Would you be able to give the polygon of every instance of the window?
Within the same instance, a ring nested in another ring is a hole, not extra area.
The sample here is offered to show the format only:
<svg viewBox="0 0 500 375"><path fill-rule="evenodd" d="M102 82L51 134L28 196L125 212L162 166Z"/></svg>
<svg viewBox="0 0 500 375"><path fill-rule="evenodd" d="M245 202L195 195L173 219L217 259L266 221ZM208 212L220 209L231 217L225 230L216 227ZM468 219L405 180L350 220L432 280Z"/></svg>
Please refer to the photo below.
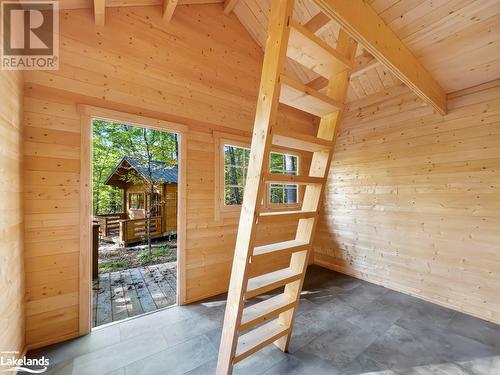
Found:
<svg viewBox="0 0 500 375"><path fill-rule="evenodd" d="M142 193L129 193L129 209L144 209L144 194Z"/></svg>
<svg viewBox="0 0 500 375"><path fill-rule="evenodd" d="M298 204L298 184L270 184L269 189L269 204ZM278 153L270 153L270 172L272 173L288 175L298 175L298 157L294 155Z"/></svg>
<svg viewBox="0 0 500 375"><path fill-rule="evenodd" d="M246 175L248 167L248 163L250 151L248 148L226 144L224 147L224 205L241 205L243 200L243 192L246 179Z"/></svg>
<svg viewBox="0 0 500 375"><path fill-rule="evenodd" d="M244 187L247 173L250 149L246 147L224 144L224 205L229 206L241 205L243 200ZM270 184L268 191L268 197L264 203L274 205L298 204L298 186L295 184ZM298 175L298 157L294 155L272 152L270 155L270 173L294 175Z"/></svg>

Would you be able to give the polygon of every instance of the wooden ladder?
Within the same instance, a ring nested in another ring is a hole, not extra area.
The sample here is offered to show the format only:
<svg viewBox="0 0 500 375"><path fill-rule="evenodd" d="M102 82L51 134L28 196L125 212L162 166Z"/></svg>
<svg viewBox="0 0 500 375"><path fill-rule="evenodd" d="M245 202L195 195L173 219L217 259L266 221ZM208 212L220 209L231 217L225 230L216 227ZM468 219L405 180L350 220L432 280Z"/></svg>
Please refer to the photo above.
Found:
<svg viewBox="0 0 500 375"><path fill-rule="evenodd" d="M292 331L293 322L301 291L317 221L319 208L332 156L335 129L340 119L346 95L350 72L352 68L357 44L341 29L336 48L332 48L309 30L292 19L293 0L273 0L270 18L252 140L248 170L239 224L217 367L217 375L231 374L235 364L273 342L283 351L287 351ZM262 202L267 183L288 183L306 185L300 210L290 211L262 212ZM269 159L272 146L279 146L313 153L308 176L275 175L269 172ZM320 117L320 123L316 136L276 128L279 102ZM288 57L330 80L325 95L284 75L284 65ZM295 239L261 246L253 245L260 225L286 221L298 223ZM278 256L290 257L289 267L277 271L250 278L249 271L252 262ZM283 286L285 292L245 308L245 302L249 299Z"/></svg>

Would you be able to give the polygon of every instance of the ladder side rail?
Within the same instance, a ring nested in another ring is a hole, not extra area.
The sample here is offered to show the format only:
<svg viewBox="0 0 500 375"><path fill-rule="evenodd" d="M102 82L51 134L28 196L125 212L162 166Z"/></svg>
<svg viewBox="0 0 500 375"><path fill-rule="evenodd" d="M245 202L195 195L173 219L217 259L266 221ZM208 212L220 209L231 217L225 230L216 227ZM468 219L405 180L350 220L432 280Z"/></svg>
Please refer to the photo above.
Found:
<svg viewBox="0 0 500 375"><path fill-rule="evenodd" d="M234 360L248 277L249 261L255 236L256 223L263 194L265 190L264 177L268 170L269 156L272 140L272 126L277 122L280 89L279 78L284 69L289 33L289 26L293 10L293 0L277 0L272 2L271 14L269 19L268 36L266 44L252 139L249 163L240 218L227 300L216 374L221 375L228 375L232 374Z"/></svg>
<svg viewBox="0 0 500 375"><path fill-rule="evenodd" d="M286 285L284 294L299 301L309 257L319 216L310 218L299 220L295 239L309 243L309 250L293 253L291 257L290 268L304 273L301 279ZM320 185L307 185L302 206L302 210L313 211L318 211L322 200L333 154L333 146L330 150L314 151L308 176L323 177L326 181ZM346 96L351 68L334 74L331 78L327 90L327 95L343 103ZM332 113L322 117L319 126L317 136L321 138L333 141L335 136L336 127L341 122L342 108ZM337 48L353 65L357 44L341 29L339 33ZM278 320L283 324L292 328L298 304L295 307L280 314ZM288 351L292 330L291 328L289 333L275 341L275 345L284 351Z"/></svg>

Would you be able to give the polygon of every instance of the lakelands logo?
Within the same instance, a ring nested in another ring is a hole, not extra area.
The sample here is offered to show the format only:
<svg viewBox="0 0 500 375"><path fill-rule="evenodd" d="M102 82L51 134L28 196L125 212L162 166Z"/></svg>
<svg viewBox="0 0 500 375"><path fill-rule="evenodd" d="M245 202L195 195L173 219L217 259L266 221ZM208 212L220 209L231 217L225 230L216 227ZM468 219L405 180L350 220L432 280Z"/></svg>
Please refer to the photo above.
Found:
<svg viewBox="0 0 500 375"><path fill-rule="evenodd" d="M0 368L2 368L0 372L25 372L37 374L46 372L48 368L49 364L49 360L43 356L40 358L33 359L24 357L18 358L20 352L14 351L0 352Z"/></svg>
<svg viewBox="0 0 500 375"><path fill-rule="evenodd" d="M5 70L57 70L59 61L58 55L59 51L59 14L57 1L7 1L2 1L1 28L2 32L1 49L1 68Z"/></svg>

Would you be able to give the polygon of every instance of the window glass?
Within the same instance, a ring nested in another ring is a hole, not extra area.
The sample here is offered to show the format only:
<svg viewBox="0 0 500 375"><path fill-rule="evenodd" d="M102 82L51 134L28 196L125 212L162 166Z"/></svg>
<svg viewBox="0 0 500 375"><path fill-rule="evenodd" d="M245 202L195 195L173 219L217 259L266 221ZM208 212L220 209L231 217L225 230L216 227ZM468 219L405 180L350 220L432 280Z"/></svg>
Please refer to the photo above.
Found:
<svg viewBox="0 0 500 375"><path fill-rule="evenodd" d="M247 148L231 145L224 145L224 205L241 205L243 200L243 194L246 177L250 150Z"/></svg>
<svg viewBox="0 0 500 375"><path fill-rule="evenodd" d="M294 175L298 175L298 157L294 155L278 153L271 153L270 158L270 172L275 174ZM294 184L270 184L270 191L269 204L294 204L298 203L298 185Z"/></svg>
<svg viewBox="0 0 500 375"><path fill-rule="evenodd" d="M140 193L130 193L129 196L129 208L132 209L144 209L144 194Z"/></svg>
<svg viewBox="0 0 500 375"><path fill-rule="evenodd" d="M242 204L250 151L248 148L226 144L224 148L224 205L240 205ZM298 203L298 186L295 184L270 184L268 192L269 196L267 201L271 204L294 204ZM298 157L294 155L271 152L269 167L271 173L291 175L298 175Z"/></svg>

